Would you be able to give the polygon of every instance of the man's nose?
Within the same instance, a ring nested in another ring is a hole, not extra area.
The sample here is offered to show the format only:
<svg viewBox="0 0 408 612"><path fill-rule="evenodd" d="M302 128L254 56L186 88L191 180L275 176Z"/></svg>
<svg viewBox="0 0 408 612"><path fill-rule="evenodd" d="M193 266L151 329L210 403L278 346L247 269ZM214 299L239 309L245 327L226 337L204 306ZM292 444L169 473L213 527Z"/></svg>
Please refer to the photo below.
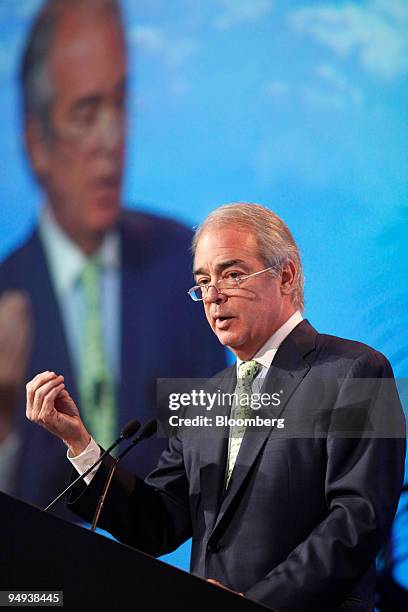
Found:
<svg viewBox="0 0 408 612"><path fill-rule="evenodd" d="M122 114L111 112L104 112L99 120L98 131L98 139L100 146L107 150L116 150L123 145L125 126L125 118Z"/></svg>
<svg viewBox="0 0 408 612"><path fill-rule="evenodd" d="M204 300L208 303L214 303L219 304L225 301L226 297L223 293L219 291L216 285L209 285L207 288L207 292L205 297Z"/></svg>

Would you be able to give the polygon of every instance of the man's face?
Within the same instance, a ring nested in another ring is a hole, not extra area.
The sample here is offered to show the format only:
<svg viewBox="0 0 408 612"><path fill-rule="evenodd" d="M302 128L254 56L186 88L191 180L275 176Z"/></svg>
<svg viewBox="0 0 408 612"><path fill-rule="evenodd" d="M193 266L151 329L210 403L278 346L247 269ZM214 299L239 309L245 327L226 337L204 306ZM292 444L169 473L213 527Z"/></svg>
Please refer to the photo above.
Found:
<svg viewBox="0 0 408 612"><path fill-rule="evenodd" d="M251 359L257 351L276 330L284 323L295 310L291 302L288 290L290 279L283 279L286 273L275 276L268 272L242 282L241 287L237 289L231 289L217 294L214 289L210 289L204 302L204 308L208 322L221 343L229 348L240 358L244 360ZM262 270L267 267L259 256L255 237L249 230L238 227L227 228L222 226L213 225L206 229L200 238L196 250L194 264L196 284L215 284L220 280L246 275Z"/></svg>
<svg viewBox="0 0 408 612"><path fill-rule="evenodd" d="M126 59L123 32L114 18L98 16L93 19L77 10L65 13L58 25L49 58L49 69L55 95L50 118L50 136L41 142L38 133L30 149L32 160L41 178L57 221L76 242L86 242L87 237L102 235L115 224L119 214L121 185L124 157Z"/></svg>

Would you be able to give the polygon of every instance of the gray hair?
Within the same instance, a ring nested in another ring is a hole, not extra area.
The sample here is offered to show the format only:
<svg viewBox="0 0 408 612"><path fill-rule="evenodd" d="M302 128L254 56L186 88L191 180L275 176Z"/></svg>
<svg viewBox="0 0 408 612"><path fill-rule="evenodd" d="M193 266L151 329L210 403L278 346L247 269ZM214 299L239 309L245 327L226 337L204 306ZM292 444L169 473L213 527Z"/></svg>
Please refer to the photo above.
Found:
<svg viewBox="0 0 408 612"><path fill-rule="evenodd" d="M23 52L20 71L23 113L26 120L34 117L39 123L44 135L50 135L50 126L49 117L54 99L55 93L50 75L48 62L50 51L60 19L64 16L65 12L77 8L93 10L97 12L109 12L122 24L119 0L47 0L35 19L31 29Z"/></svg>
<svg viewBox="0 0 408 612"><path fill-rule="evenodd" d="M204 231L212 225L232 227L232 225L249 229L254 235L257 241L259 254L266 267L272 266L280 271L291 261L296 269L291 295L292 303L302 312L304 308L304 282L300 251L289 229L282 219L269 209L259 204L242 202L236 202L220 206L213 211L196 230L193 238L192 247L194 255L199 240Z"/></svg>

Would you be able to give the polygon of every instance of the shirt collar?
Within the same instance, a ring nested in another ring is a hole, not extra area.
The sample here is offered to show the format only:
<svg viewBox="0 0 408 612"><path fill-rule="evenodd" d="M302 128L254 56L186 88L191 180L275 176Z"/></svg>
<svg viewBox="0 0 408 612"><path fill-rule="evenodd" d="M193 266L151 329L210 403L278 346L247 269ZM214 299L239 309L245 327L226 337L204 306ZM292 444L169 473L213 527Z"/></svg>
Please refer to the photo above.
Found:
<svg viewBox="0 0 408 612"><path fill-rule="evenodd" d="M86 256L80 248L70 239L57 222L48 203L43 210L39 222L39 234L44 247L53 283L59 297L73 287L80 275L86 260ZM111 230L104 238L98 252L101 263L103 269L118 268L120 264L119 236L117 230Z"/></svg>
<svg viewBox="0 0 408 612"><path fill-rule="evenodd" d="M257 361L268 370L280 345L292 331L303 319L303 317L300 311L296 311L282 326L275 331L275 332L257 352L252 359ZM242 362L242 360L237 357L237 369Z"/></svg>

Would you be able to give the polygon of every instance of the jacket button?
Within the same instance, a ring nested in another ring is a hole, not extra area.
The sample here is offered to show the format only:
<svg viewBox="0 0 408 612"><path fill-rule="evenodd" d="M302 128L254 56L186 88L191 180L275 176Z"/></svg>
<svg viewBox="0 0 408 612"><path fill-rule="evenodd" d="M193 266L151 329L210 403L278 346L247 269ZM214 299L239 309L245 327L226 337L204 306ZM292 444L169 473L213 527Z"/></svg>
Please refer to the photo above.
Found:
<svg viewBox="0 0 408 612"><path fill-rule="evenodd" d="M218 553L221 549L221 545L216 542L210 542L212 543L208 543L207 548L208 551L213 554Z"/></svg>

